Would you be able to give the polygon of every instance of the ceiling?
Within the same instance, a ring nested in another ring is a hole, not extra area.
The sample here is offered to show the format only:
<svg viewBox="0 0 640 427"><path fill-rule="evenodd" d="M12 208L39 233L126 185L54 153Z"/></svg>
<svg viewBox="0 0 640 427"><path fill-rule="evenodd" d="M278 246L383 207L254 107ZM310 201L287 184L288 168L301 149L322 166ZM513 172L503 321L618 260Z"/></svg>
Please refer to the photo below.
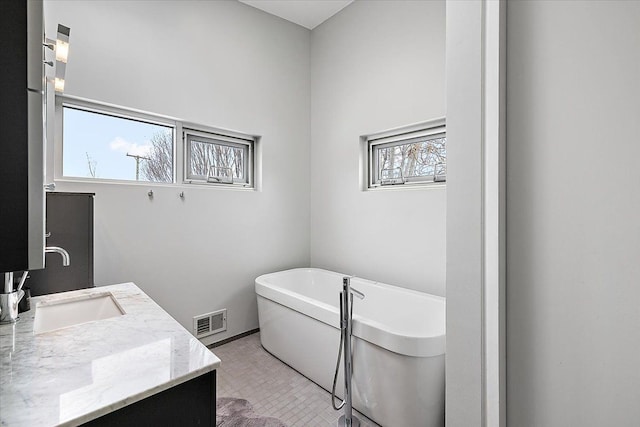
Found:
<svg viewBox="0 0 640 427"><path fill-rule="evenodd" d="M238 0L241 2L302 26L311 30L353 2L353 0Z"/></svg>

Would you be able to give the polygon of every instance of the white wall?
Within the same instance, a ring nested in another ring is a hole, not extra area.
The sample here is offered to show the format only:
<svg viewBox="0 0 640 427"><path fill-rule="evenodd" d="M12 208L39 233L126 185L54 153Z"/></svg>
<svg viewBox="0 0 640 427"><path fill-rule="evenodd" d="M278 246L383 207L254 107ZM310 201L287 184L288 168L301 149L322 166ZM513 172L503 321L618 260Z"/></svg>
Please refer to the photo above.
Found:
<svg viewBox="0 0 640 427"><path fill-rule="evenodd" d="M508 426L637 426L640 419L640 166L640 1L514 2L508 5L508 34L507 261L507 398Z"/></svg>
<svg viewBox="0 0 640 427"><path fill-rule="evenodd" d="M483 229L484 165L483 152L485 145L483 130L486 122L483 86L483 33L485 29L485 4L479 0L464 1L449 1L446 6L447 82L446 92L448 124L448 164L446 289L447 305L446 396L446 425L456 427L483 426L483 318Z"/></svg>
<svg viewBox="0 0 640 427"><path fill-rule="evenodd" d="M95 278L98 286L132 280L190 331L192 316L224 307L228 308L228 332L214 336L204 342L222 339L258 327L253 280L262 273L309 264L309 45L310 31L235 1L190 2L116 1L44 1L48 35L54 34L58 22L71 27L71 45L65 93L175 117L197 123L262 135L262 191L240 191L184 186L152 187L156 195L151 202L146 196L149 186L57 182L59 191L95 191ZM185 191L185 201L179 199L179 191Z"/></svg>
<svg viewBox="0 0 640 427"><path fill-rule="evenodd" d="M441 295L445 293L445 214L446 188L362 191L359 181L360 136L444 116L445 112L445 5L444 1L359 1L352 4L311 32L311 128L311 265Z"/></svg>

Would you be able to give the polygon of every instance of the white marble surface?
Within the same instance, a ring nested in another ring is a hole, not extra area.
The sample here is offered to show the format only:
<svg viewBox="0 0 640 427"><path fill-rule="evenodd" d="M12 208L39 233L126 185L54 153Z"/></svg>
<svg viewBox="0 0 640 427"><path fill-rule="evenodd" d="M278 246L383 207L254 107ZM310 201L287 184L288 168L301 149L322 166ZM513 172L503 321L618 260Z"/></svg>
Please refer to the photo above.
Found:
<svg viewBox="0 0 640 427"><path fill-rule="evenodd" d="M213 370L219 366L220 360L134 284L126 283L32 298L30 311L20 315L20 319L15 325L0 325L0 426L74 426L101 416ZM112 293L124 311L124 315L38 334L32 333L37 304L106 291Z"/></svg>

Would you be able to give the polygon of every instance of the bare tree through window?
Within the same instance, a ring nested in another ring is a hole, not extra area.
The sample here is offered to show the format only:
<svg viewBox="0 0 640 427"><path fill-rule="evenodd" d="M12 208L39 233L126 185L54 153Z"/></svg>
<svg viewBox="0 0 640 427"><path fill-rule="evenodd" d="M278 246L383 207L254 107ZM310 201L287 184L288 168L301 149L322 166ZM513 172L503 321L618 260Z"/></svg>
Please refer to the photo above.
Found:
<svg viewBox="0 0 640 427"><path fill-rule="evenodd" d="M190 139L190 146L188 163L190 170L190 175L205 179L210 176L217 176L221 175L228 176L232 179L245 180L245 150L240 147ZM171 131L160 131L153 134L149 141L151 146L146 158L141 161L140 170L144 179L153 182L171 182L173 173L172 167L173 153L173 139Z"/></svg>
<svg viewBox="0 0 640 427"><path fill-rule="evenodd" d="M93 178L97 177L96 172L97 174L97 161L90 156L88 152L85 152L87 160L87 164L89 176Z"/></svg>
<svg viewBox="0 0 640 427"><path fill-rule="evenodd" d="M143 178L151 182L173 182L173 136L170 129L165 131L156 131L149 140L151 147L146 159L142 160L140 167Z"/></svg>
<svg viewBox="0 0 640 427"><path fill-rule="evenodd" d="M231 178L240 179L244 179L244 149L237 147L194 140L191 141L190 162L191 172L193 175L206 176L219 176L230 172Z"/></svg>
<svg viewBox="0 0 640 427"><path fill-rule="evenodd" d="M378 155L379 175L385 170L401 170L403 179L409 178L439 175L446 175L446 138L442 137L418 142L391 146L377 149Z"/></svg>
<svg viewBox="0 0 640 427"><path fill-rule="evenodd" d="M250 185L252 177L251 172L253 145L252 140L223 135L194 133L186 131L187 154L186 175L187 179L210 182L209 183Z"/></svg>

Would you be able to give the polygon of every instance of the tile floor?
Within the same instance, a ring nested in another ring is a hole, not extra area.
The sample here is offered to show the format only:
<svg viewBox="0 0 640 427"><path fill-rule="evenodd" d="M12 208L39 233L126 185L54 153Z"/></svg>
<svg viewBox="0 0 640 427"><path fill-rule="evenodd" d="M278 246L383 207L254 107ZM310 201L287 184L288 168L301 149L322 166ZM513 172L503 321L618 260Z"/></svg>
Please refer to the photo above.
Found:
<svg viewBox="0 0 640 427"><path fill-rule="evenodd" d="M259 332L211 349L223 362L217 373L217 396L243 398L251 403L256 414L278 418L290 427L321 427L336 426L337 420L344 411L336 411L332 408L329 393L264 350L260 343ZM380 426L357 412L362 427L378 427Z"/></svg>

